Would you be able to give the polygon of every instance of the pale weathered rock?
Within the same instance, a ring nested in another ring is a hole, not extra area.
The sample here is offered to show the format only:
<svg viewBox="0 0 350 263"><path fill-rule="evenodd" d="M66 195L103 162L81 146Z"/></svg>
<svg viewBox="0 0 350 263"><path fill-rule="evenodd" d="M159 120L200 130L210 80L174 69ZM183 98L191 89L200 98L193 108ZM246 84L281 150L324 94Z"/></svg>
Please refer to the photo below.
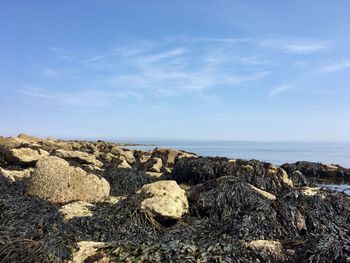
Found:
<svg viewBox="0 0 350 263"><path fill-rule="evenodd" d="M276 167L276 169L268 169L267 174L270 175L275 176L281 180L285 185L289 187L293 187L293 183L291 179L288 176L287 172L283 169L279 167Z"/></svg>
<svg viewBox="0 0 350 263"><path fill-rule="evenodd" d="M320 187L304 187L300 189L302 193L308 196L314 196L318 194L320 190Z"/></svg>
<svg viewBox="0 0 350 263"><path fill-rule="evenodd" d="M275 260L281 260L283 257L282 245L279 241L267 240L254 240L246 243L247 247L258 252L261 252L271 257Z"/></svg>
<svg viewBox="0 0 350 263"><path fill-rule="evenodd" d="M171 180L172 181L158 181L153 183L147 184L142 187L141 192L146 198L142 201L141 206L141 210L149 216L150 216L161 222L165 222L171 220L179 220L184 214L188 213L188 202L185 193L185 191L180 188L176 182Z"/></svg>
<svg viewBox="0 0 350 263"><path fill-rule="evenodd" d="M38 142L42 140L42 139L39 138L34 136L21 133L21 135L20 133L17 137L25 141L32 142Z"/></svg>
<svg viewBox="0 0 350 263"><path fill-rule="evenodd" d="M264 191L250 184L247 185L249 186L254 190L260 194L262 196L272 201L276 200L276 196L266 191Z"/></svg>
<svg viewBox="0 0 350 263"><path fill-rule="evenodd" d="M197 155L173 149L160 148L158 147L154 149L154 150L152 153L152 157L154 158L158 158L162 159L163 165L167 166L167 167L171 168L173 167L176 160L176 159L180 159L186 157L197 157Z"/></svg>
<svg viewBox="0 0 350 263"><path fill-rule="evenodd" d="M31 177L30 182L27 188L27 194L37 196L53 203L65 203L73 201L97 202L108 196L110 191L110 187L107 181L92 174L88 174L80 168L71 167L67 161L57 157L46 157L37 162L36 169Z"/></svg>
<svg viewBox="0 0 350 263"><path fill-rule="evenodd" d="M108 247L108 243L101 242L87 241L81 241L76 245L78 245L78 249L73 255L72 260L69 260L68 263L77 263L88 262L92 262L89 258L94 258L94 256L98 254L96 258L97 261L94 260L93 262L103 263L107 263L112 261L111 260L107 255L100 255L102 254L97 251L100 249L106 247Z"/></svg>
<svg viewBox="0 0 350 263"><path fill-rule="evenodd" d="M147 176L153 178L159 178L164 175L164 173L158 172L149 172L149 171L144 174Z"/></svg>
<svg viewBox="0 0 350 263"><path fill-rule="evenodd" d="M82 164L91 164L97 166L103 166L103 163L96 159L96 158L94 155L83 152L77 151L62 150L60 149L55 151L55 155L61 158L69 160L75 161Z"/></svg>
<svg viewBox="0 0 350 263"><path fill-rule="evenodd" d="M10 163L23 165L30 164L34 163L44 157L48 156L49 154L47 151L40 149L35 150L30 148L21 148L17 149L11 149L6 152L5 156L6 160Z"/></svg>
<svg viewBox="0 0 350 263"><path fill-rule="evenodd" d="M29 178L31 174L34 170L33 168L30 168L22 170L7 170L0 167L0 176L3 176L11 181L15 181L27 178Z"/></svg>
<svg viewBox="0 0 350 263"><path fill-rule="evenodd" d="M119 160L122 161L117 164L117 168L127 169L131 169L132 168L128 162L126 160L124 156L119 156Z"/></svg>
<svg viewBox="0 0 350 263"><path fill-rule="evenodd" d="M126 161L131 165L135 163L135 157L133 155L133 151L131 150L117 147L113 147L110 151L112 154L117 156L120 155L124 157L125 157Z"/></svg>
<svg viewBox="0 0 350 263"><path fill-rule="evenodd" d="M92 204L84 201L78 201L66 205L64 206L59 210L65 220L68 221L74 218L79 217L86 217L93 216L93 213L92 208L96 207Z"/></svg>

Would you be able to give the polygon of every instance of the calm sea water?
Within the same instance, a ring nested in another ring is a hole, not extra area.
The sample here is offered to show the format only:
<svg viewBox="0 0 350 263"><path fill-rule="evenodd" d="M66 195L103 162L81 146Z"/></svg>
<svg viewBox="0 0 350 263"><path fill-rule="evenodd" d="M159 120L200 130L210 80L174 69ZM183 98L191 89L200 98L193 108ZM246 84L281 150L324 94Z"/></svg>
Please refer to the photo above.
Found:
<svg viewBox="0 0 350 263"><path fill-rule="evenodd" d="M171 148L192 152L204 156L218 156L231 158L250 159L254 159L262 161L270 162L277 165L299 161L308 161L326 163L337 164L350 169L350 143L303 143L281 142L235 142L181 141L134 141L134 143L151 144L157 145L158 147ZM350 182L327 181L329 182L315 181L318 186L346 193L350 195ZM156 146L135 146L127 148L136 149L153 150Z"/></svg>
<svg viewBox="0 0 350 263"><path fill-rule="evenodd" d="M134 141L135 143L154 144L160 147L173 148L193 152L203 156L219 156L232 158L251 159L255 159L272 163L278 165L289 162L289 163L299 161L307 161L327 163L338 164L345 167L350 168L350 143L304 143L282 142L233 142L197 141ZM138 149L144 149L151 150L155 148L155 146L135 146L129 148Z"/></svg>

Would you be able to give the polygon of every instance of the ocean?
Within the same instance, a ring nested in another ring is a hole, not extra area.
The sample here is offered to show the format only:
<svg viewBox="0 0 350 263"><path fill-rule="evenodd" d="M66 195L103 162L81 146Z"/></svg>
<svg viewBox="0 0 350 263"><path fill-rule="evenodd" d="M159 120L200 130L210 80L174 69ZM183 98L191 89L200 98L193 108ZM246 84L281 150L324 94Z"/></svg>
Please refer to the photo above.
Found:
<svg viewBox="0 0 350 263"><path fill-rule="evenodd" d="M338 164L346 168L350 168L350 143L312 143L290 142L239 142L207 141L133 141L133 143L148 144L154 144L157 146L131 146L126 148L137 149L152 150L156 147L172 148L192 152L204 156L218 156L231 158L248 159L255 159L261 161L269 162L278 165L300 161L304 161L319 162L329 164ZM328 180L327 182L321 181L314 182L320 187L326 188L342 192L350 195L350 181L345 181L339 182L339 180L333 182Z"/></svg>
<svg viewBox="0 0 350 263"><path fill-rule="evenodd" d="M299 161L304 161L319 162L333 164L337 164L350 169L350 143L312 143L290 142L239 142L232 141L228 142L220 141L155 141L148 140L146 141L132 141L133 143L148 144L154 144L158 146L132 146L127 148L152 150L156 147L172 148L192 152L204 156L218 156L231 158L250 159L254 159L262 161L270 162L277 165Z"/></svg>

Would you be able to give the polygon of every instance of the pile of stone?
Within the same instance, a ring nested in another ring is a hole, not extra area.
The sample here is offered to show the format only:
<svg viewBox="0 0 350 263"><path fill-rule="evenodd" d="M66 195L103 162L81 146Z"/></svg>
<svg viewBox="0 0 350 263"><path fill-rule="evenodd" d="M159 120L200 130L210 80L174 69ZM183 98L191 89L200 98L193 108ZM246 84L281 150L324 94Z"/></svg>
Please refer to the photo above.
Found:
<svg viewBox="0 0 350 263"><path fill-rule="evenodd" d="M279 167L264 162L214 157L201 157L191 153L172 149L156 148L152 151L132 150L109 142L69 141L36 138L24 134L9 138L0 137L0 262L316 262L350 262L350 234L349 229L350 197L342 193L321 189L312 185L307 178L318 176L347 177L349 171L339 166L300 162Z"/></svg>

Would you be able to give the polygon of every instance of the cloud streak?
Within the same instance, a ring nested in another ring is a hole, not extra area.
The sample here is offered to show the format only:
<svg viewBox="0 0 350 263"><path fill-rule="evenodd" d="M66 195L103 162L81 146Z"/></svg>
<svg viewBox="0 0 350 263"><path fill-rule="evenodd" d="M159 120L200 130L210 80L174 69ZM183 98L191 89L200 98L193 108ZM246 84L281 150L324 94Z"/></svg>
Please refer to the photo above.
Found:
<svg viewBox="0 0 350 263"><path fill-rule="evenodd" d="M261 43L262 46L286 53L291 54L310 54L322 52L331 49L331 43L330 41L310 39L285 39L281 38L283 39L277 39L263 40Z"/></svg>
<svg viewBox="0 0 350 263"><path fill-rule="evenodd" d="M320 68L316 71L314 72L319 74L326 73L331 73L343 70L350 68L350 60L346 60L336 63L325 65Z"/></svg>
<svg viewBox="0 0 350 263"><path fill-rule="evenodd" d="M95 109L100 108L104 108L114 104L118 101L128 98L133 97L137 99L142 100L142 95L139 94L132 91L124 90L115 91L111 91L92 89L83 89L71 91L51 91L47 89L40 88L29 85L22 85L22 88L16 91L17 94L22 97L28 97L35 101L39 101L44 104L59 107L65 108L66 107L79 109L80 108L86 109L89 108Z"/></svg>
<svg viewBox="0 0 350 263"><path fill-rule="evenodd" d="M285 92L291 90L292 88L291 86L283 85L284 86L279 86L274 88L270 90L269 95L269 96L273 97Z"/></svg>
<svg viewBox="0 0 350 263"><path fill-rule="evenodd" d="M123 45L116 46L110 50L99 50L94 53L81 51L77 54L60 47L50 47L55 60L59 59L60 67L44 68L40 73L48 79L45 85L50 86L50 79L54 87L38 89L23 88L20 95L53 104L82 107L108 107L116 99L132 98L141 99L152 97L183 96L184 94L193 96L216 93L257 86L267 80L276 68L274 58L275 54L267 56L266 48L276 53L299 55L306 55L331 49L331 42L323 40L290 38L268 39L234 38L186 37L171 37L160 40L148 41L132 41ZM346 60L338 64L327 65L321 68L318 73L334 72L350 67L350 61ZM274 97L293 88L282 85L266 91L266 95ZM70 89L60 89L59 84L72 86L68 81L73 81L79 85ZM67 73L67 69L75 75ZM61 77L53 79L56 75ZM37 83L32 83L34 87Z"/></svg>

